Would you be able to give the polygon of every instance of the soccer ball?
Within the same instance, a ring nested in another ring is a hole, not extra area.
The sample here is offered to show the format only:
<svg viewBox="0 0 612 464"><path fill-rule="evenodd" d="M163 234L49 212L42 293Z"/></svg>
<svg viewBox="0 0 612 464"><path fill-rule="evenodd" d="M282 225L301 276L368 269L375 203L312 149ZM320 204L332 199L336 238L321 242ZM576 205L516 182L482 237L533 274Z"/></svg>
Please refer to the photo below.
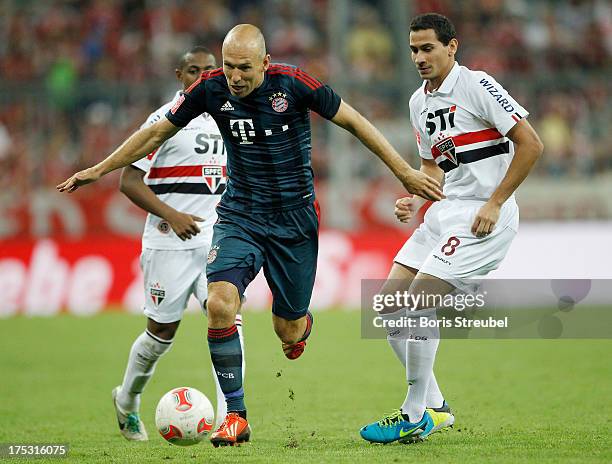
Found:
<svg viewBox="0 0 612 464"><path fill-rule="evenodd" d="M173 445L188 446L196 444L203 440L212 429L214 416L213 406L207 397L201 392L194 388L188 387L179 387L168 392L161 398L157 406L155 419L156 427L163 438Z"/></svg>

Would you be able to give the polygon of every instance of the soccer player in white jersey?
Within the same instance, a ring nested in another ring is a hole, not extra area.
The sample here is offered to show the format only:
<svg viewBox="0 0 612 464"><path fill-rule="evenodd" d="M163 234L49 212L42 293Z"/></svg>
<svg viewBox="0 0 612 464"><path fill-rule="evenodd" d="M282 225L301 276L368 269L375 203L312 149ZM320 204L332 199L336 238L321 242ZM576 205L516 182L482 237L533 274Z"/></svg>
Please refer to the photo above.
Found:
<svg viewBox="0 0 612 464"><path fill-rule="evenodd" d="M444 183L445 199L432 205L426 213L424 221L398 253L381 293L388 294L407 291L409 295L444 296L452 292L467 290L471 279L481 278L499 266L518 230L518 208L513 194L544 150L539 137L527 121L527 111L513 99L501 85L484 72L471 70L454 62L458 45L453 24L443 15L430 13L415 17L410 26L410 45L413 60L424 83L410 99L410 114L417 140L421 159L421 171ZM371 442L383 443L420 440L454 422L454 418L438 386L432 369L439 341L439 329L435 328L436 308L419 304L408 308L389 308L381 312L382 319L389 321L401 317L414 318L415 328L387 328L389 344L406 370L408 393L401 407L378 421L364 426L360 432L362 437ZM399 220L407 223L426 201L421 197L406 197L397 201L395 212ZM434 324L419 324L423 317Z"/></svg>
<svg viewBox="0 0 612 464"><path fill-rule="evenodd" d="M122 385L113 390L113 399L121 433L128 440L147 441L147 434L139 415L140 397L160 357L169 350L190 296L194 295L203 308L207 296L206 263L212 236L212 229L217 217L215 208L225 187L226 152L216 123L205 112L160 146L155 152L122 170L120 189L135 204L148 212L142 240L141 266L144 274L145 299L144 312L148 319L146 329L135 341L131 349ZM204 71L216 68L216 59L206 47L196 46L182 56L175 71L177 78L186 90ZM226 415L226 403L213 368L217 392L217 427ZM178 91L173 100L164 105L149 116L143 127L150 126L163 117L179 97ZM243 347L241 317L239 313L236 318L236 325Z"/></svg>

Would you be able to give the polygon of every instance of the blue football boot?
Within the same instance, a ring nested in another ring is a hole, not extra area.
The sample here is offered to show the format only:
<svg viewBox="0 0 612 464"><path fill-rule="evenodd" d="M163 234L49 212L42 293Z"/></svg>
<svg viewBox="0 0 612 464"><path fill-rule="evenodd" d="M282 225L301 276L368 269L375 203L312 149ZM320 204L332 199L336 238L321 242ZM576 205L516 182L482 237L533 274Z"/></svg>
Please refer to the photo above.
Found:
<svg viewBox="0 0 612 464"><path fill-rule="evenodd" d="M361 428L360 433L361 437L369 442L378 443L389 443L400 440L409 440L413 441L425 439L431 433L435 426L434 420L428 411L425 411L421 420L416 423L412 423L405 420L400 410L396 410L384 417L380 420L367 425Z"/></svg>

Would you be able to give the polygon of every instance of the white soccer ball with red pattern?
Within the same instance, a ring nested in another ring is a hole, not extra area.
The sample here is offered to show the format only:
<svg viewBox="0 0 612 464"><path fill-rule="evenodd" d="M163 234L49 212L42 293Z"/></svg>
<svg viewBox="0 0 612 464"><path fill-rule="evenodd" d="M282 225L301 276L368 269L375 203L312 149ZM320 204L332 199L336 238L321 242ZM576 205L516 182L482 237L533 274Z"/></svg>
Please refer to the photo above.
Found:
<svg viewBox="0 0 612 464"><path fill-rule="evenodd" d="M199 443L211 432L214 418L214 409L208 398L201 392L194 388L188 387L179 387L168 392L161 398L157 406L155 420L157 428L162 437L173 445L188 446Z"/></svg>

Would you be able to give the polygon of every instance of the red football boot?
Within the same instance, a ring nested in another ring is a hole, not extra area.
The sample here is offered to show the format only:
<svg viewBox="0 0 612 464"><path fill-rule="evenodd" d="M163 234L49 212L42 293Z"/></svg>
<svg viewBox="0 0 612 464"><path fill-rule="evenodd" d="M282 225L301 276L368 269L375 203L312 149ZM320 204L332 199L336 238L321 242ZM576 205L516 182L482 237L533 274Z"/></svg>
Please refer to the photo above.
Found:
<svg viewBox="0 0 612 464"><path fill-rule="evenodd" d="M239 413L231 412L226 415L225 420L215 432L211 434L210 440L215 447L222 446L232 446L249 441L251 431L247 420L239 416Z"/></svg>
<svg viewBox="0 0 612 464"><path fill-rule="evenodd" d="M301 356L305 349L306 341L302 341L295 344L288 344L282 343L282 347L286 357L291 360L294 360Z"/></svg>

